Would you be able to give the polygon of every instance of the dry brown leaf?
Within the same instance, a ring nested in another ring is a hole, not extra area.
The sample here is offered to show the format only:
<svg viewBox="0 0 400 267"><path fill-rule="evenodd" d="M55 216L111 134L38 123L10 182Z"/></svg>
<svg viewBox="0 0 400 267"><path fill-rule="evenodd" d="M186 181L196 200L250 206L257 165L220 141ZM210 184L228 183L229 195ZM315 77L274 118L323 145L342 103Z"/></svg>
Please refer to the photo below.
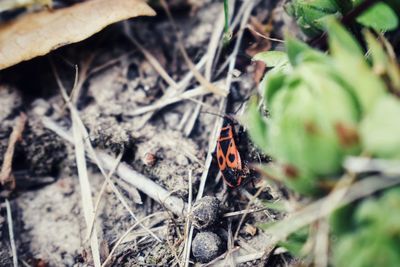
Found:
<svg viewBox="0 0 400 267"><path fill-rule="evenodd" d="M145 2L138 0L93 0L85 2L66 8L51 11L46 10L36 13L32 13L24 16L0 26L0 69L3 69L34 57L44 55L53 50L64 45L81 41L98 32L107 26L113 23L130 18L143 15L148 16L152 16L156 14Z"/></svg>
<svg viewBox="0 0 400 267"><path fill-rule="evenodd" d="M26 7L30 8L34 7L39 8L43 6L47 6L47 7L51 8L52 4L52 0L1 0L0 3L0 12Z"/></svg>

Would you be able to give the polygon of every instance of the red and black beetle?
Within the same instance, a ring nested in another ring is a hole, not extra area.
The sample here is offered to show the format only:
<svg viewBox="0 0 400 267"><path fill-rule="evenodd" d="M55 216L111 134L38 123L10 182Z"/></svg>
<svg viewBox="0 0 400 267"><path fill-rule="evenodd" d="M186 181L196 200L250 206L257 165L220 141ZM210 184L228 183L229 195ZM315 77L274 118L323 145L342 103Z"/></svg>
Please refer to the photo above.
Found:
<svg viewBox="0 0 400 267"><path fill-rule="evenodd" d="M224 116L223 126L220 131L219 137L217 141L216 157L220 171L224 180L229 187L234 188L240 186L245 175L243 170L245 170L243 164L235 139L237 139L234 126L235 124L233 120L227 116Z"/></svg>

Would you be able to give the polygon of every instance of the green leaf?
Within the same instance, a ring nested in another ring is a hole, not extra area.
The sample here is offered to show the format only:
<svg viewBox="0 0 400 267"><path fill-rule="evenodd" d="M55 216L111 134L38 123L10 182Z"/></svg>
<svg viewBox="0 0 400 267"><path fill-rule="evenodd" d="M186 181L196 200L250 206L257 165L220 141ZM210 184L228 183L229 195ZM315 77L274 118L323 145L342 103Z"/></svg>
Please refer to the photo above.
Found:
<svg viewBox="0 0 400 267"><path fill-rule="evenodd" d="M329 36L329 45L331 53L335 56L342 54L340 53L345 53L346 55L350 54L356 57L363 58L364 54L362 48L350 33L334 19L330 19L327 21L327 25Z"/></svg>
<svg viewBox="0 0 400 267"><path fill-rule="evenodd" d="M284 241L278 242L278 245L283 247L287 249L293 256L299 257L304 256L302 252L304 246L307 240L309 234L309 230L308 227L303 227L289 236L286 241Z"/></svg>
<svg viewBox="0 0 400 267"><path fill-rule="evenodd" d="M286 78L286 74L281 71L276 71L278 72L270 72L266 74L264 78L260 84L261 91L264 98L264 103L268 109L269 108L270 108L272 100L276 92L281 89L284 83Z"/></svg>
<svg viewBox="0 0 400 267"><path fill-rule="evenodd" d="M370 54L372 58L373 63L373 67L376 73L383 73L389 60L387 55L383 48L370 31L366 31L364 34L366 42L367 42Z"/></svg>
<svg viewBox="0 0 400 267"><path fill-rule="evenodd" d="M335 0L291 0L285 7L288 14L295 18L297 23L306 35L311 37L316 35L322 32L324 28L323 22L325 17L330 16L340 16L339 8Z"/></svg>
<svg viewBox="0 0 400 267"><path fill-rule="evenodd" d="M327 56L319 51L312 48L303 42L300 41L292 37L288 36L287 35L285 39L286 43L286 51L290 62L292 66L297 66L305 62L327 62L328 60Z"/></svg>
<svg viewBox="0 0 400 267"><path fill-rule="evenodd" d="M278 246L283 247L288 250L290 254L294 256L299 258L305 255L302 254L302 250L304 246L305 242L293 241L280 241L282 242L278 242Z"/></svg>
<svg viewBox="0 0 400 267"><path fill-rule="evenodd" d="M357 22L365 26L370 27L378 31L388 31L396 29L398 25L398 17L395 12L391 8L391 7L384 3L381 2L376 4L356 18Z"/></svg>
<svg viewBox="0 0 400 267"><path fill-rule="evenodd" d="M398 64L396 60L389 57L389 56L383 48L380 42L379 43L370 31L366 31L364 35L367 42L370 53L372 59L374 72L382 77L388 76L391 87L400 90L400 70ZM383 43L388 40L383 39ZM385 38L382 35L381 38Z"/></svg>
<svg viewBox="0 0 400 267"><path fill-rule="evenodd" d="M329 218L330 227L331 227L333 234L338 235L342 235L348 233L353 230L354 230L354 223L352 217L354 213L354 209L355 209L354 205L348 205L341 207L333 212Z"/></svg>
<svg viewBox="0 0 400 267"><path fill-rule="evenodd" d="M256 101L252 101L245 115L245 118L244 123L248 128L249 135L256 145L264 151L268 151L268 145L269 147L267 136L267 126L265 120L261 115L257 106L257 105Z"/></svg>
<svg viewBox="0 0 400 267"><path fill-rule="evenodd" d="M310 51L313 49L306 44L300 41L295 38L288 36L287 35L285 39L286 43L286 50L288 58L290 62L293 66L295 66L302 62L303 57L305 52Z"/></svg>
<svg viewBox="0 0 400 267"><path fill-rule="evenodd" d="M343 234L339 233L335 233L338 238L338 242L333 245L333 258L334 266L350 266L355 267L384 266L393 267L400 266L400 255L398 248L400 241L400 226L398 222L400 221L400 189L399 187L385 191L379 196L371 197L357 205L353 213L348 214L347 218L341 218L346 222L350 221L355 223L353 230L347 231Z"/></svg>
<svg viewBox="0 0 400 267"><path fill-rule="evenodd" d="M261 61L265 63L267 67L280 67L288 63L288 58L286 53L281 51L267 51L265 52L261 52L255 55L252 60L259 61Z"/></svg>
<svg viewBox="0 0 400 267"><path fill-rule="evenodd" d="M329 39L330 49L334 63L334 67L341 77L350 87L353 92L357 97L362 111L367 112L372 109L376 102L386 91L386 87L382 80L377 75L373 73L364 57L362 49L349 32L347 32L338 22L331 20L328 25Z"/></svg>
<svg viewBox="0 0 400 267"><path fill-rule="evenodd" d="M356 214L355 215L355 221L360 224L365 223L371 222L375 220L379 220L379 216L378 218L380 212L383 207L380 206L378 201L375 200L377 199L368 199L363 201L363 202L357 210Z"/></svg>
<svg viewBox="0 0 400 267"><path fill-rule="evenodd" d="M365 117L360 126L361 135L364 148L370 153L375 156L391 159L400 159L400 124L398 123L400 116L400 101L391 95L387 95L380 99L372 111Z"/></svg>

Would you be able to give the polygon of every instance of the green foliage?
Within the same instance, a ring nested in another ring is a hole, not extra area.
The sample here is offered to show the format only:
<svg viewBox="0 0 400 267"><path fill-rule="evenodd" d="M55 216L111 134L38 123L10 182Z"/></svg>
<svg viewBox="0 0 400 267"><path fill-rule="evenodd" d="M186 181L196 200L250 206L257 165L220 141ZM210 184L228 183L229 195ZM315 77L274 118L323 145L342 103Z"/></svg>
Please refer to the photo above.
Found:
<svg viewBox="0 0 400 267"><path fill-rule="evenodd" d="M388 31L396 29L398 25L398 18L396 14L390 6L384 3L378 3L373 6L365 12L360 15L356 19L358 23L362 24L363 26L370 27L378 31Z"/></svg>
<svg viewBox="0 0 400 267"><path fill-rule="evenodd" d="M329 45L335 68L342 79L344 79L351 87L351 89L357 97L361 106L362 111L368 111L373 108L376 99L385 94L386 89L385 85L381 79L371 71L371 69L364 57L364 53L359 45L349 33L335 21L331 21L328 27L329 35ZM358 77L356 81L354 79Z"/></svg>
<svg viewBox="0 0 400 267"><path fill-rule="evenodd" d="M254 126L254 131L249 132L251 138L256 145L262 148L267 146L267 143L265 138L262 137L267 136L267 126L261 114L259 113L258 108L255 102L253 101L250 106L248 110L246 115L246 119L249 123L250 124Z"/></svg>
<svg viewBox="0 0 400 267"><path fill-rule="evenodd" d="M359 154L362 150L374 156L395 159L400 158L400 126L395 123L400 116L400 101L388 92L387 86L378 74L374 70L380 67L395 83L400 77L397 66L391 63L390 59L380 45L372 38L370 33L366 32L366 38L371 47L372 68L364 56L362 48L346 30L335 21L328 21L330 54L323 54L292 38L286 38L287 58L280 52L266 52L254 57L276 67L266 75L260 87L263 103L270 113L270 117L264 118L259 114L257 105L251 105L246 120L251 137L264 151L275 159L281 167L282 176L286 177L285 182L290 188L303 194L317 194L321 192L320 185L330 182L342 173L342 162L346 156Z"/></svg>
<svg viewBox="0 0 400 267"><path fill-rule="evenodd" d="M374 73L378 74L390 82L390 87L398 93L400 89L400 69L396 59L394 55L390 56L388 54L379 42L369 31L365 32L366 40L368 44L370 55L372 60ZM381 38L381 42L386 46L388 50L391 50L390 46L384 38Z"/></svg>
<svg viewBox="0 0 400 267"><path fill-rule="evenodd" d="M341 84L334 79L330 79L328 70L318 63L303 63L302 65L294 69L291 77L287 78L285 83L275 95L269 110L271 115L269 126L270 133L267 137L269 146L270 155L279 160L283 164L296 170L293 174L288 174L288 185L302 193L314 190L313 185L316 177L334 175L340 172L343 156L348 153L358 152L358 144L356 139L354 143L344 143L338 133L338 127L351 131L355 126L358 115L348 91L341 89Z"/></svg>
<svg viewBox="0 0 400 267"><path fill-rule="evenodd" d="M373 109L363 120L360 126L360 131L364 146L367 151L378 157L393 159L400 159L400 124L397 123L400 117L400 100L388 95L387 96L380 98L378 102Z"/></svg>
<svg viewBox="0 0 400 267"><path fill-rule="evenodd" d="M300 194L314 196L324 194L323 185L333 182L343 173L342 167L345 157L362 153L374 157L389 159L400 159L400 126L397 122L400 117L400 100L393 92L400 92L400 72L396 61L391 54L391 48L383 38L377 38L368 31L364 32L367 48L367 52L356 42L353 36L334 20L327 19L330 53L322 53L293 38L286 37L286 56L281 52L263 53L254 58L275 67L266 74L259 88L262 98L261 103L270 115L266 118L259 113L259 106L254 101L248 110L246 122L251 137L260 148L274 159L276 164L264 166L264 170L283 182L289 187ZM384 192L378 197L366 199L343 207L333 213L330 218L330 227L337 241L332 244L333 266L353 266L357 267L382 266L400 266L400 187ZM300 256L308 234L300 230L279 245L287 248L294 255Z"/></svg>
<svg viewBox="0 0 400 267"><path fill-rule="evenodd" d="M344 16L347 12L356 7L364 1L362 0L291 0L286 6L287 13L295 18L297 23L306 35L313 36L320 34L325 28L326 20L331 17L340 18ZM356 21L361 25L372 28L378 31L387 31L395 29L398 24L398 17L393 9L389 4L383 3L377 3L365 11L356 18Z"/></svg>
<svg viewBox="0 0 400 267"><path fill-rule="evenodd" d="M261 52L254 56L253 60L260 61L261 61L265 63L267 67L281 67L285 66L288 62L287 54L285 52L279 51L272 51L268 52Z"/></svg>
<svg viewBox="0 0 400 267"><path fill-rule="evenodd" d="M288 38L286 43L288 57L291 67L282 68L279 60L275 60L276 52L269 56L267 52L255 57L276 65L274 71L267 74L261 86L261 90L264 97L264 104L268 109L271 116L266 119L261 118L254 105L250 109L247 121L251 137L263 150L277 160L282 166L282 173L287 177L286 182L289 187L303 194L315 194L318 190L318 185L324 180L329 180L340 174L343 160L345 156L359 154L361 145L359 140L358 125L363 115L361 107L365 100L368 104L379 95L384 93L384 88L378 76L372 73L367 63L362 56L362 50L347 32L342 29L338 24L331 22L331 32L332 56L319 52L292 38ZM376 87L370 88L368 84L363 92L357 90L360 81L348 78L341 69L343 64L352 71L353 77L369 76L365 80ZM347 48L343 51L337 46L338 42L345 42ZM340 51L352 57L346 59L340 55ZM279 52L280 58L284 57Z"/></svg>
<svg viewBox="0 0 400 267"><path fill-rule="evenodd" d="M400 243L400 188L396 188L385 192L381 197L364 201L357 207L353 216L338 216L341 220L346 221L353 226L353 230L343 233L338 234L338 241L334 246L334 262L335 266L367 267L377 266L394 267L400 265L400 253L399 249Z"/></svg>
<svg viewBox="0 0 400 267"><path fill-rule="evenodd" d="M303 228L289 236L286 241L282 241L278 243L278 245L285 248L293 255L297 257L301 257L304 256L303 253L303 248L305 243L306 243L309 233L309 231L307 227Z"/></svg>
<svg viewBox="0 0 400 267"><path fill-rule="evenodd" d="M304 43L296 39L289 36L287 36L286 39L286 49L289 60L292 65L295 66L305 62L314 62L323 61L327 60L327 59L324 54L318 51L313 49Z"/></svg>
<svg viewBox="0 0 400 267"><path fill-rule="evenodd" d="M286 37L286 55L281 52L265 52L258 55L253 59L264 61L268 67L273 67L265 76L259 88L262 99L258 104L253 102L248 110L246 122L251 137L260 148L274 159L275 163L262 166L262 170L284 183L297 193L314 197L325 193L326 185L332 185L343 173L342 166L346 157L361 154L376 158L395 160L400 160L400 125L398 121L400 117L400 69L390 44L379 34L375 35L368 31L363 31L366 43L361 46L351 34L338 23L334 17L339 17L363 2L363 0L297 0L291 2L287 7L288 12L295 17L301 28L308 34L317 34L321 29L326 29L328 34L329 53L322 53L291 37ZM330 228L335 241L331 243L332 259L332 266L353 266L357 267L388 266L400 266L400 188L395 188L340 208L330 215ZM398 24L398 18L393 9L398 7L389 0L377 4L363 13L357 18L357 22L378 31L394 29ZM293 255L302 257L304 252L304 244L310 236L301 229L279 245L288 249ZM269 117L262 116L259 111L260 107L268 111Z"/></svg>
<svg viewBox="0 0 400 267"><path fill-rule="evenodd" d="M295 18L297 23L306 34L312 36L319 34L324 28L323 20L328 16L334 16L339 17L341 13L337 4L335 0L293 0L286 5L286 9L287 13Z"/></svg>
<svg viewBox="0 0 400 267"><path fill-rule="evenodd" d="M232 37L232 33L230 29L229 28L229 7L228 0L224 0L224 30L223 41L226 46L230 41Z"/></svg>

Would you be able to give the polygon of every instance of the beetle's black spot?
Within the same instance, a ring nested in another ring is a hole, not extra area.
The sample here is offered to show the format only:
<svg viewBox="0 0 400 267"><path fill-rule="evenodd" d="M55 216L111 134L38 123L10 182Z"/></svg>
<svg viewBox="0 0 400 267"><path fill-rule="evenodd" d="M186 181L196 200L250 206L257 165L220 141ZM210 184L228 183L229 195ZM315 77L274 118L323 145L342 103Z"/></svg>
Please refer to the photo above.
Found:
<svg viewBox="0 0 400 267"><path fill-rule="evenodd" d="M229 156L228 157L230 162L234 162L235 160L235 155L233 154L229 154Z"/></svg>
<svg viewBox="0 0 400 267"><path fill-rule="evenodd" d="M223 157L224 156L219 156L218 161L219 159L219 164L222 165L223 165L224 160Z"/></svg>

